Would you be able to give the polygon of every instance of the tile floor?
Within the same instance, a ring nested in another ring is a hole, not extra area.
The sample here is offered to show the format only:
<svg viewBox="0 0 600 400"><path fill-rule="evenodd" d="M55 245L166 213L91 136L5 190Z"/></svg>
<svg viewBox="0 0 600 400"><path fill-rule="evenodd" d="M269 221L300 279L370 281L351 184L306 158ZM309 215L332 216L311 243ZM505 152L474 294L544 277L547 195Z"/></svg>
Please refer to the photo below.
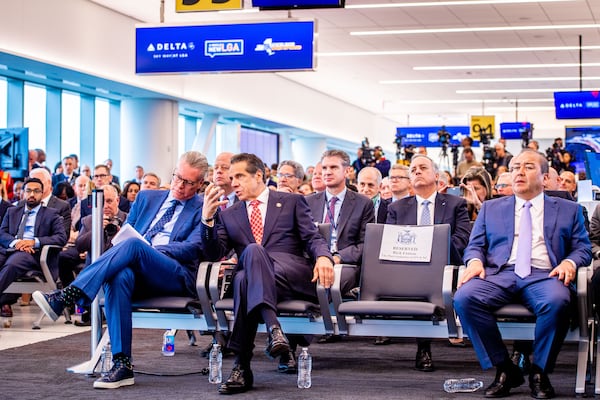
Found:
<svg viewBox="0 0 600 400"><path fill-rule="evenodd" d="M0 326L0 350L17 347L70 335L82 332L89 331L90 327L78 327L72 324L65 324L64 317L59 318L56 322L52 322L49 318L44 317L40 325L41 329L37 330L32 329L32 323L40 316L40 310L33 301L29 306L20 306L18 303L12 306L13 312L10 329L4 327L6 319L1 317ZM80 316L72 316L73 321Z"/></svg>

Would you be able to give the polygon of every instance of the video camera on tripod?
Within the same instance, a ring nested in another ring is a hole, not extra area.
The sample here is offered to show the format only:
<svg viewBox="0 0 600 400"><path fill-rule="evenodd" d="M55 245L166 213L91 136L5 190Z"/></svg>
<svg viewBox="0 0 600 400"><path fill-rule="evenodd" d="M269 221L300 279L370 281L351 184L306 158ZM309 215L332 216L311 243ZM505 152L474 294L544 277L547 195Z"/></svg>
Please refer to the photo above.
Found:
<svg viewBox="0 0 600 400"><path fill-rule="evenodd" d="M363 141L361 143L361 149L362 153L361 158L361 163L365 166L372 166L374 165L376 161L374 153L375 153L374 149L370 147L369 139L366 136Z"/></svg>

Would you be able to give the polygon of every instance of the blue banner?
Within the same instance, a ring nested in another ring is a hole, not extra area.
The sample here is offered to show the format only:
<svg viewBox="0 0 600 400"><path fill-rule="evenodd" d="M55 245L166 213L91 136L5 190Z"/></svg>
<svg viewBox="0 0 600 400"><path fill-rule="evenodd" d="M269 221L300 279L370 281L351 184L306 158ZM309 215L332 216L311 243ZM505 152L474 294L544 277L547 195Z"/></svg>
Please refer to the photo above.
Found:
<svg viewBox="0 0 600 400"><path fill-rule="evenodd" d="M442 128L451 136L448 145L460 145L460 141L465 137L470 135L470 126L435 126L433 127L398 127L396 135L397 138L402 138L402 146L410 146L441 147L440 137L441 139ZM473 146L479 146L479 142L474 142Z"/></svg>
<svg viewBox="0 0 600 400"><path fill-rule="evenodd" d="M582 91L580 92L555 92L554 95L556 119L575 119L600 118L600 91Z"/></svg>
<svg viewBox="0 0 600 400"><path fill-rule="evenodd" d="M531 123L527 122L509 122L505 123L500 123L500 136L505 139L523 139L522 134L527 132L529 138L532 139L532 134Z"/></svg>
<svg viewBox="0 0 600 400"><path fill-rule="evenodd" d="M136 27L136 73L179 73L202 72L278 71L301 70L314 69L314 21L288 21L284 22L253 23L220 25L157 27Z"/></svg>

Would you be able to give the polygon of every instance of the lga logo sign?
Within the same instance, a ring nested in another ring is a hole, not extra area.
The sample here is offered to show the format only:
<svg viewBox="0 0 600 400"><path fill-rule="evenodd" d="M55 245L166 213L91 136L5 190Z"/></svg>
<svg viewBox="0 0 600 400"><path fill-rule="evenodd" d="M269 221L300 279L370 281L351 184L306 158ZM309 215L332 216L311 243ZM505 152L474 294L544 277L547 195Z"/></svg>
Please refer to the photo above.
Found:
<svg viewBox="0 0 600 400"><path fill-rule="evenodd" d="M306 70L315 70L315 21L285 21L283 22L251 23L220 25L154 27L140 26L136 28L136 74L165 73L279 71Z"/></svg>

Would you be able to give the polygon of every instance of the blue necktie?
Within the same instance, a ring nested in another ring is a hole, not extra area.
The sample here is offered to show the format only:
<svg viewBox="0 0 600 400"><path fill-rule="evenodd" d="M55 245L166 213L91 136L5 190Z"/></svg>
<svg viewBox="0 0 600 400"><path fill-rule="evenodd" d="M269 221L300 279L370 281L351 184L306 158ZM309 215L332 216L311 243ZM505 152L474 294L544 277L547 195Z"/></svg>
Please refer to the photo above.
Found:
<svg viewBox="0 0 600 400"><path fill-rule="evenodd" d="M428 206L431 202L428 200L424 200L422 204L423 208L421 216L420 225L431 225L431 216L430 211Z"/></svg>
<svg viewBox="0 0 600 400"><path fill-rule="evenodd" d="M172 200L171 205L164 213L160 219L148 230L144 236L145 239L151 242L152 238L161 231L164 227L172 218L175 212L176 207L181 203L177 200Z"/></svg>
<svg viewBox="0 0 600 400"><path fill-rule="evenodd" d="M526 201L523 206L520 219L519 230L519 236L517 242L517 250L515 268L515 273L521 278L525 278L531 274L532 237L532 222L530 208L533 205L528 201Z"/></svg>

